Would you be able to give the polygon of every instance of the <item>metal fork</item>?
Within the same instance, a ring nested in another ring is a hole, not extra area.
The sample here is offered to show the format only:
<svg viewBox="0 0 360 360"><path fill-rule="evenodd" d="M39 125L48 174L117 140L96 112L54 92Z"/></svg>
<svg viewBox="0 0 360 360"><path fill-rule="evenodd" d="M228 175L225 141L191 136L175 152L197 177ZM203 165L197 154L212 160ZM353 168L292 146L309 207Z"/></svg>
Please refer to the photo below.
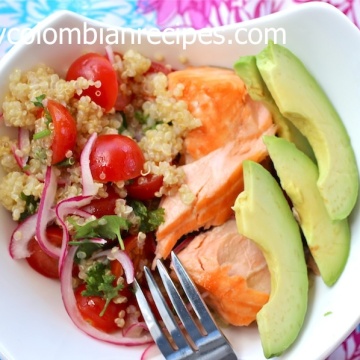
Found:
<svg viewBox="0 0 360 360"><path fill-rule="evenodd" d="M162 262L157 259L157 267L167 294L178 317L183 325L184 330L181 329L148 267L144 267L145 276L154 302L165 326L166 330L162 328L153 313L145 295L136 280L134 284L135 294L145 321L153 338L166 359L177 360L190 359L223 360L236 360L237 358L230 344L214 321L198 291L176 255L172 251L171 258L174 270L189 301L200 322L202 329L195 322Z"/></svg>

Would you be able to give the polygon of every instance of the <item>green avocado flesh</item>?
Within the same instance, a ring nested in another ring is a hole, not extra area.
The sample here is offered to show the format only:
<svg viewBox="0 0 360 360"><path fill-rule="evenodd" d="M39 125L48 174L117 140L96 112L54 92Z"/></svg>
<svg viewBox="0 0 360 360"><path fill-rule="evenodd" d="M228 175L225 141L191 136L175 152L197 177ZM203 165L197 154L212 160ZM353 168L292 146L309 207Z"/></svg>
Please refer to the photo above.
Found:
<svg viewBox="0 0 360 360"><path fill-rule="evenodd" d="M278 129L278 135L296 144L296 146L315 161L315 157L312 149L308 141L294 125L281 114L266 85L261 76L256 64L256 56L242 56L234 65L234 69L237 74L244 82L248 93L252 100L262 102L265 107L269 110Z"/></svg>
<svg viewBox="0 0 360 360"><path fill-rule="evenodd" d="M293 123L308 140L314 152L319 169L319 177L317 181L317 185L331 219L338 220L346 218L352 210L357 200L359 183L358 178L358 171L354 153L346 130L338 114L320 86L298 58L294 54L284 47L270 42L267 47L256 56L256 65L279 110L284 117Z"/></svg>
<svg viewBox="0 0 360 360"><path fill-rule="evenodd" d="M264 354L268 358L279 355L284 351L295 341L302 327L307 308L308 294L308 276L300 230L281 188L272 175L263 167L259 164L250 160L245 160L243 164L244 178L244 191L238 195L233 207L239 232L256 243L263 252L268 265L271 276L271 292L269 300L258 313L256 318Z"/></svg>
<svg viewBox="0 0 360 360"><path fill-rule="evenodd" d="M264 141L281 183L281 186L285 191L291 200L293 206L299 223L305 237L311 253L318 267L324 282L330 286L334 284L340 276L346 264L349 252L350 244L350 231L347 219L341 220L331 220L324 203L316 183L318 178L318 168L306 155L299 150L291 143L284 139L273 136L265 136Z"/></svg>

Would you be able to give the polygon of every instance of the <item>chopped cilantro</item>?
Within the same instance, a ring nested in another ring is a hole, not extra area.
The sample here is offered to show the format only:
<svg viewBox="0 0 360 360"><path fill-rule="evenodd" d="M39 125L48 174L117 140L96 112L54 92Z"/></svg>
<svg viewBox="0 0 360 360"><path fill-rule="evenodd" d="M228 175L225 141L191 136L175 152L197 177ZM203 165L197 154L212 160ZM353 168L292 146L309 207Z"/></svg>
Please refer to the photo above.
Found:
<svg viewBox="0 0 360 360"><path fill-rule="evenodd" d="M164 208L149 209L140 201L134 200L130 202L130 206L132 207L135 214L137 216L140 218L140 222L139 231L146 233L156 230L160 224L164 222Z"/></svg>
<svg viewBox="0 0 360 360"><path fill-rule="evenodd" d="M66 159L56 164L56 166L60 167L64 167L71 166L75 164L75 160L74 157L69 157L71 158L66 158Z"/></svg>
<svg viewBox="0 0 360 360"><path fill-rule="evenodd" d="M143 125L148 123L147 122L149 117L149 115L146 115L142 112L137 110L134 114L135 118L139 121L139 123Z"/></svg>
<svg viewBox="0 0 360 360"><path fill-rule="evenodd" d="M105 304L99 316L103 316L111 300L118 296L118 292L123 289L123 285L119 284L116 286L112 285L114 284L115 277L109 269L108 265L102 262L94 262L94 264L90 267L86 273L87 275L85 280L86 282L86 289L80 294L83 296L99 296L105 300Z"/></svg>
<svg viewBox="0 0 360 360"><path fill-rule="evenodd" d="M41 95L36 97L35 100L34 102L33 100L33 103L35 106L43 108L44 107L43 104L44 103L42 103L46 96L47 95L43 94Z"/></svg>
<svg viewBox="0 0 360 360"><path fill-rule="evenodd" d="M91 241L82 240L80 241L69 241L69 245L78 246L78 249L76 255L74 259L75 262L78 263L83 259L87 259L90 258L93 253L97 250L101 249L103 245L98 243L91 242Z"/></svg>
<svg viewBox="0 0 360 360"><path fill-rule="evenodd" d="M34 102L32 103L37 107L39 107L44 109L44 115L46 119L46 122L45 122L47 126L52 122L52 118L47 108L44 108L43 101L45 99L46 95L44 94L41 95L36 97Z"/></svg>
<svg viewBox="0 0 360 360"><path fill-rule="evenodd" d="M25 209L23 213L21 213L19 220L20 222L24 220L28 217L35 213L37 210L37 208L39 203L39 199L37 199L32 195L26 195L22 192L21 191L20 198L25 201Z"/></svg>
<svg viewBox="0 0 360 360"><path fill-rule="evenodd" d="M39 132L34 134L33 137L34 140L40 139L50 135L51 133L50 129L46 128L48 129L45 129Z"/></svg>
<svg viewBox="0 0 360 360"><path fill-rule="evenodd" d="M129 225L127 220L123 218L116 215L107 215L97 219L89 222L84 225L73 224L75 227L75 233L73 238L76 240L81 239L88 239L100 237L106 239L114 240L117 238L122 249L124 250L124 246L123 241L121 235L121 230L128 230Z"/></svg>
<svg viewBox="0 0 360 360"><path fill-rule="evenodd" d="M128 126L125 113L122 111L120 111L121 116L122 118L122 122L120 128L118 129L118 133L121 134L122 134L122 132L126 130Z"/></svg>
<svg viewBox="0 0 360 360"><path fill-rule="evenodd" d="M48 109L45 109L44 113L46 120L45 122L47 126L52 122L52 118Z"/></svg>

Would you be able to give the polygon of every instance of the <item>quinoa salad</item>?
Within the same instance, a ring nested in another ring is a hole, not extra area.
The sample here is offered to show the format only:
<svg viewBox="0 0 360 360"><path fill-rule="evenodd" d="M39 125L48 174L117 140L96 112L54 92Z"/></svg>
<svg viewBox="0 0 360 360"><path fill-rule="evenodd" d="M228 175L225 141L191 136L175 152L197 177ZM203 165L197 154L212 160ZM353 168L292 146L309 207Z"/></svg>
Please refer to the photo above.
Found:
<svg viewBox="0 0 360 360"><path fill-rule="evenodd" d="M31 267L44 276L61 280L61 287L66 309L77 326L97 339L125 345L136 345L153 342L146 331L131 288L127 284L135 277L141 282L144 265L150 266L154 256L154 232L164 220L164 212L158 204L163 196L178 193L185 204L191 204L195 198L185 183L185 175L181 168L183 144L186 133L200 126L201 122L190 113L186 102L173 97L182 93L181 85L168 91L167 74L172 70L169 66L157 63L132 50L120 54L107 47L103 54L87 53L75 60L64 79L44 63L26 71L14 70L9 79L9 90L1 106L1 123L16 130L18 137L0 136L0 162L5 174L0 183L0 203L11 213L12 219L18 223L10 242L10 255L15 259L26 259ZM86 306L93 299L93 307Z"/></svg>

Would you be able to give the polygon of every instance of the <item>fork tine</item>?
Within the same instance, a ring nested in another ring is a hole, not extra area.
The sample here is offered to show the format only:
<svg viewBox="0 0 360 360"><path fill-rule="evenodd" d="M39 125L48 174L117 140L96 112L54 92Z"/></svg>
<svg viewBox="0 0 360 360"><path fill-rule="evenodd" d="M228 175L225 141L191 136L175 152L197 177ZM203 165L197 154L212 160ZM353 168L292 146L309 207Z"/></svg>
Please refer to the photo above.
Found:
<svg viewBox="0 0 360 360"><path fill-rule="evenodd" d="M237 357L228 341L214 321L207 307L196 288L193 282L188 275L175 253L171 251L171 257L173 266L179 280L195 312L199 318L202 325L207 332L207 336L203 336L195 341L196 345L200 350L196 353L197 359L216 360L237 360Z"/></svg>
<svg viewBox="0 0 360 360"><path fill-rule="evenodd" d="M158 310L165 325L175 343L184 355L187 353L191 354L193 351L182 332L177 323L166 302L166 301L161 293L159 288L153 277L149 268L145 267L144 266L144 270L151 294Z"/></svg>
<svg viewBox="0 0 360 360"><path fill-rule="evenodd" d="M197 326L194 321L190 315L188 310L176 287L175 286L162 262L158 259L157 264L158 271L161 277L167 293L175 309L177 314L182 322L189 335L191 339L195 342L203 336L200 332Z"/></svg>
<svg viewBox="0 0 360 360"><path fill-rule="evenodd" d="M164 334L157 320L154 315L142 290L136 279L134 279L134 286L135 294L143 316L145 321L152 336L157 345L162 351L164 356L166 357L173 354L174 350L170 343L168 339Z"/></svg>
<svg viewBox="0 0 360 360"><path fill-rule="evenodd" d="M202 325L209 335L212 331L218 331L218 328L210 314L208 309L203 300L197 291L195 286L193 282L188 275L186 271L178 258L174 252L171 252L171 258L174 269L181 284L195 312L199 318Z"/></svg>
<svg viewBox="0 0 360 360"><path fill-rule="evenodd" d="M181 330L149 268L145 266L144 273L154 302L168 332L165 333L154 315L146 297L135 279L134 284L135 294L145 321L153 338L164 356L168 360L193 360L197 359L216 360L237 360L236 355L227 339L223 335L221 331L214 322L206 306L196 288L184 269L176 255L173 252L171 255L174 269L183 288L207 335L201 333L178 291L174 284L161 260L157 260L157 267L167 294L174 308L177 315L184 325L184 331Z"/></svg>

